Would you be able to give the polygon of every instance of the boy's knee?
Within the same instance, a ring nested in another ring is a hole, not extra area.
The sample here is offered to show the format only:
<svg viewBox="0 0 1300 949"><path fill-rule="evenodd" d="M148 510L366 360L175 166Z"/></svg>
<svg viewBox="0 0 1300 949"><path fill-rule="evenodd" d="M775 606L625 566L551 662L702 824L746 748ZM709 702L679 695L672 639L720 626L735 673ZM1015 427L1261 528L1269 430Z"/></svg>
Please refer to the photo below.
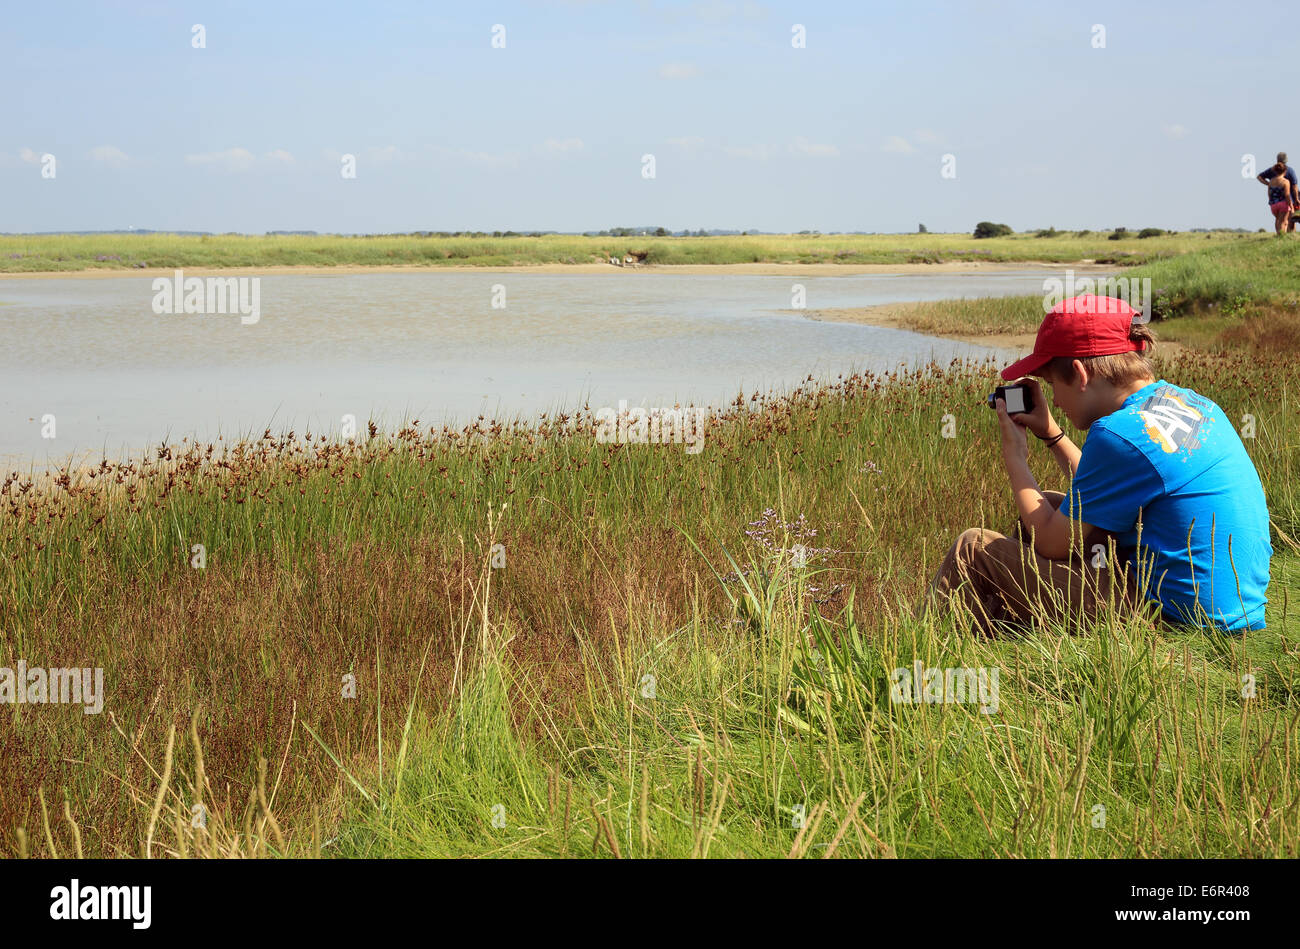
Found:
<svg viewBox="0 0 1300 949"><path fill-rule="evenodd" d="M972 528L964 531L958 538L956 542L956 547L959 552L971 552L984 549L994 539L1000 535L982 528Z"/></svg>
<svg viewBox="0 0 1300 949"><path fill-rule="evenodd" d="M989 545L1005 536L994 531L980 528L972 528L964 531L957 539L954 545L954 559L961 565L963 573L969 572L970 568L981 559L986 556Z"/></svg>

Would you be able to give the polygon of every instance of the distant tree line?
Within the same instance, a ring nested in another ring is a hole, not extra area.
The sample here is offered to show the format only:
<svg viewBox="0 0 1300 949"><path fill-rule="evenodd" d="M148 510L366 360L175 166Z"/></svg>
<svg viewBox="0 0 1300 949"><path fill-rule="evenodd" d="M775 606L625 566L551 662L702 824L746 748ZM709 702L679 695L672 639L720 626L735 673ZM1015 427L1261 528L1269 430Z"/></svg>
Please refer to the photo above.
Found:
<svg viewBox="0 0 1300 949"><path fill-rule="evenodd" d="M1144 239L1168 234L1173 235L1176 231L1150 227L1141 229L1135 233L1130 231L1125 227L1117 227L1107 236L1109 240L1119 240L1133 237ZM985 221L977 223L973 233L973 238L980 239L1013 235L1014 231L1009 225ZM1050 238L1071 233L1067 231L1059 231L1054 226L1044 229L1039 229L1034 232L1035 238ZM1078 237L1086 236L1092 233L1089 229L1073 232ZM924 224L920 232L925 234ZM1197 229L1198 233L1206 229Z"/></svg>

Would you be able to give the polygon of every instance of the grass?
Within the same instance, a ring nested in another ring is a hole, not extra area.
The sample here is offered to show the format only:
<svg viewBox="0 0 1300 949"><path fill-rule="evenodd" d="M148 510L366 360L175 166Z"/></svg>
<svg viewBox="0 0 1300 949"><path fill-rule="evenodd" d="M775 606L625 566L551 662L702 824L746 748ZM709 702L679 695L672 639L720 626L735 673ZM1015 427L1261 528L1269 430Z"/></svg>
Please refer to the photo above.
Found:
<svg viewBox="0 0 1300 949"><path fill-rule="evenodd" d="M590 410L453 431L410 425L343 443L285 433L233 444L170 446L132 464L37 479L10 475L0 492L0 665L102 665L109 699L99 717L65 706L0 706L0 742L10 775L0 792L0 847L8 854L394 856L1296 856L1300 835L1297 621L1288 599L1300 588L1300 445L1295 442L1296 356L1238 314L1207 346L1160 365L1161 374L1213 397L1233 419L1253 413L1258 436L1246 442L1269 496L1275 551L1267 630L1232 639L1107 614L1082 637L1047 622L1019 639L975 640L962 616L913 618L912 607L957 532L981 524L1006 532L1015 516L984 397L994 366L961 363L812 384L781 396L744 395L711 418L701 454L674 445L598 444ZM891 703L890 674L914 663L999 670L998 707ZM1045 488L1065 488L1057 468L1038 450L1030 459ZM1160 330L1211 318L1192 315L1162 322ZM1254 698L1242 698L1242 676L1254 676ZM949 414L958 437L940 437Z"/></svg>
<svg viewBox="0 0 1300 949"><path fill-rule="evenodd" d="M1134 233L1114 242L1103 232L1062 232L1041 239L1030 233L978 240L966 234L864 235L773 235L663 238L548 235L536 237L402 236L367 237L286 235L280 236L138 234L78 235L0 235L0 273L124 270L138 268L318 266L463 266L504 267L520 265L605 263L612 256L636 255L656 265L764 263L892 264L955 261L1017 262L1022 261L1073 262L1084 260L1129 265L1173 258L1202 248L1227 249L1254 236L1218 231L1210 233L1185 233L1138 239Z"/></svg>
<svg viewBox="0 0 1300 949"><path fill-rule="evenodd" d="M1156 307L1163 315L1176 316L1200 309L1226 310L1230 316L1254 305L1268 303L1293 309L1300 306L1300 243L1294 235L1279 237L1271 234L1251 237L1216 247L1208 247L1192 254L1155 261L1127 275L1131 277L1150 278L1157 301Z"/></svg>
<svg viewBox="0 0 1300 949"><path fill-rule="evenodd" d="M1202 349L1237 348L1244 340L1269 348L1292 349L1300 343L1294 333L1300 313L1300 240L1267 235L1203 248L1174 258L1138 266L1115 279L1126 281L1136 297L1140 285L1132 282L1150 280L1152 312L1163 338ZM1023 296L949 300L914 305L898 310L907 328L926 334L956 336L1035 333L1043 317L1045 296ZM1126 285L1117 283L1110 292L1121 296Z"/></svg>

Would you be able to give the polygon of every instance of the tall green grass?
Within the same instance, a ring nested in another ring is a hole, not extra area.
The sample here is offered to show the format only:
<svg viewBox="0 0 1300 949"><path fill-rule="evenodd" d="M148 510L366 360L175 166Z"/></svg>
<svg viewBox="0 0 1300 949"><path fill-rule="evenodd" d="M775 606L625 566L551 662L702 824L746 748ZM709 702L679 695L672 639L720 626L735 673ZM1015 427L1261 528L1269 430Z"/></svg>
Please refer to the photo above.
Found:
<svg viewBox="0 0 1300 949"><path fill-rule="evenodd" d="M1300 317L1300 240L1269 235L1194 247L1188 252L1135 267L1116 276L1115 295L1131 292L1136 306L1147 280L1156 328L1167 338L1203 349L1221 347L1223 333L1241 335L1243 320L1248 335L1259 336L1259 323L1291 325ZM915 331L932 335L971 336L1034 333L1044 316L1046 291L1041 295L959 299L914 304L899 311L905 325ZM1061 270L1053 270L1050 278L1061 279ZM1282 340L1282 348L1290 349L1290 343Z"/></svg>
<svg viewBox="0 0 1300 949"><path fill-rule="evenodd" d="M805 594L814 574L783 562L742 594L738 625L694 617L682 627L631 629L608 663L590 663L586 701L573 722L559 721L534 701L517 724L516 700L534 691L528 674L503 651L482 652L454 710L424 726L403 771L354 804L326 851L342 856L937 857L1293 856L1297 847L1293 755L1297 741L1294 665L1275 643L1245 647L1188 636L1165 639L1130 619L1105 616L1090 636L1076 638L1049 626L1025 641L993 644L971 638L961 622L864 624L850 601L834 619L823 616ZM889 672L919 660L931 668L962 667L1000 670L997 705L891 703ZM1243 700L1241 678L1248 671L1261 676L1268 698ZM507 624L493 628L504 641L513 632ZM535 738L526 723L543 724Z"/></svg>
<svg viewBox="0 0 1300 949"><path fill-rule="evenodd" d="M1230 315L1266 301L1275 301L1290 308L1300 307L1300 240L1294 235L1277 236L1269 234L1209 246L1190 254L1153 261L1127 274L1131 278L1151 278L1157 310L1164 315L1182 315L1196 310L1227 309Z"/></svg>

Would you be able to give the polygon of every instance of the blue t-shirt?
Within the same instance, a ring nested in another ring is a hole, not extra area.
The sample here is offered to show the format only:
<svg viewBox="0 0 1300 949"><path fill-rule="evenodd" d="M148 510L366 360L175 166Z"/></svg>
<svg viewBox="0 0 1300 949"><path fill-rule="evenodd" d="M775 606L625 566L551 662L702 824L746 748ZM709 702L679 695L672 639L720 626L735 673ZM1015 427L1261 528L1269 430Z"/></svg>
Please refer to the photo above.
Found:
<svg viewBox="0 0 1300 949"><path fill-rule="evenodd" d="M1137 569L1137 554L1143 561L1138 576L1147 598L1159 601L1167 619L1206 626L1206 614L1213 625L1233 632L1265 628L1265 607L1272 549L1266 500L1258 474L1235 429L1218 405L1193 391L1159 380L1130 395L1119 410L1094 422L1088 432L1071 489L1071 518L1112 532L1132 569Z"/></svg>

